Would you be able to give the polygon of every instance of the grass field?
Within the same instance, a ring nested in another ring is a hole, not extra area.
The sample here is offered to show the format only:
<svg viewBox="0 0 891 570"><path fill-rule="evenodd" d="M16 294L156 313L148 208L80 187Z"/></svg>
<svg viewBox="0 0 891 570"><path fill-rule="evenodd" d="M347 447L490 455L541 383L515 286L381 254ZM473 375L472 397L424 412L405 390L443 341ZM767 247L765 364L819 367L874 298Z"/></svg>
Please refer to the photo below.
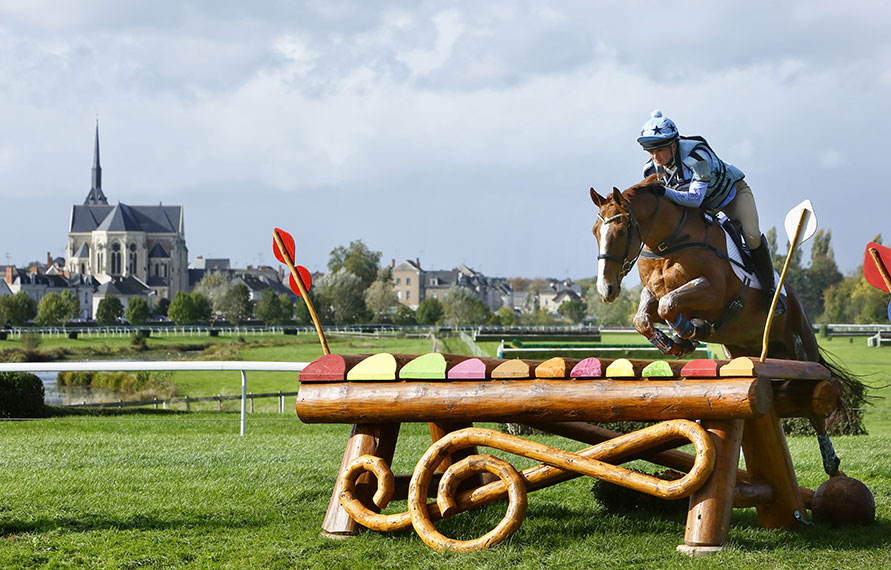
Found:
<svg viewBox="0 0 891 570"><path fill-rule="evenodd" d="M881 568L891 567L891 406L886 388L874 391L877 398L865 417L870 436L834 438L844 471L868 484L877 501L877 523L868 527L836 530L822 524L792 532L759 530L753 508L733 512L730 549L708 559L689 559L674 552L684 535L684 517L652 517L644 513L612 513L600 506L590 494L591 480L582 478L530 494L527 520L510 541L491 549L470 554L434 553L411 530L390 535L370 531L350 540L333 541L318 536L349 426L302 424L293 413L293 399L286 414L260 413L250 416L246 437L238 437L237 414L231 412L149 413L90 418L77 417L0 423L0 568L323 568L327 569L404 568ZM872 385L886 386L891 355L889 349L866 349L865 339L835 338L823 344ZM309 361L320 354L318 346L302 338L275 346L239 346L240 359ZM448 535L469 539L492 529L504 512L501 504L442 522L438 527ZM789 442L801 484L814 488L824 480L816 440L792 436ZM430 442L425 425L403 426L393 472L408 473ZM359 353L381 351L421 353L430 349L429 339L388 342L353 339L332 342L332 351ZM238 379L221 374L197 375L176 379L178 390L211 394L224 390L237 391ZM252 391L295 389L294 376L256 378L249 376ZM569 450L582 446L557 437L543 436L534 439ZM466 352L461 343L446 338L447 352ZM520 469L529 465L528 460L506 457ZM404 501L387 511L404 510Z"/></svg>

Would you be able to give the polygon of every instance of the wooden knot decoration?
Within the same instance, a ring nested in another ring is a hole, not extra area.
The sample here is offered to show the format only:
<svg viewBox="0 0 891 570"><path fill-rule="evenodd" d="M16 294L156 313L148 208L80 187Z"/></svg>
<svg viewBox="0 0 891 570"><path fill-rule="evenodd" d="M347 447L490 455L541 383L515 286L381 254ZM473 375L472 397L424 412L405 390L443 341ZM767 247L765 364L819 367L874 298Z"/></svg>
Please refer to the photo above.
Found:
<svg viewBox="0 0 891 570"><path fill-rule="evenodd" d="M707 432L695 422L681 419L662 422L609 440L574 453L485 428L466 428L447 434L432 445L417 463L409 484L407 513L379 514L366 507L356 496L356 481L366 472L372 473L378 482L372 502L383 510L394 493L394 475L382 459L366 454L354 460L338 480L337 493L344 508L355 521L370 529L390 532L412 526L426 544L435 550L472 551L488 547L503 541L519 528L526 513L528 490L536 490L581 475L586 475L666 499L686 498L702 486L714 468L715 450ZM695 446L695 464L683 478L675 480L664 480L610 464L610 460L624 460L654 447L681 439L687 440ZM477 539L463 541L446 537L433 526L434 521L506 498L509 502L507 512L496 527ZM428 489L436 468L455 451L474 446L485 446L539 461L543 464L519 472L507 462L489 455L472 455L451 465L441 477L435 502L427 504ZM458 484L480 471L492 473L499 479L475 489L457 493Z"/></svg>

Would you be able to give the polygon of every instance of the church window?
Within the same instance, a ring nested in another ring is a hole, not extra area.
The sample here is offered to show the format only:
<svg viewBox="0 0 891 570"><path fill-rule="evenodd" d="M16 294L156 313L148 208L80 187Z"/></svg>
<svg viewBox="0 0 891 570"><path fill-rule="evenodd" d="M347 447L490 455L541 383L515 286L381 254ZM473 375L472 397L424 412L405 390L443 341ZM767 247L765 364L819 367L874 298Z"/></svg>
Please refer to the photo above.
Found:
<svg viewBox="0 0 891 570"><path fill-rule="evenodd" d="M112 245L111 264L111 275L120 275L122 268L122 264L121 247L119 243L115 243Z"/></svg>
<svg viewBox="0 0 891 570"><path fill-rule="evenodd" d="M135 274L136 272L137 261L136 244L131 243L129 246L128 265L128 274Z"/></svg>

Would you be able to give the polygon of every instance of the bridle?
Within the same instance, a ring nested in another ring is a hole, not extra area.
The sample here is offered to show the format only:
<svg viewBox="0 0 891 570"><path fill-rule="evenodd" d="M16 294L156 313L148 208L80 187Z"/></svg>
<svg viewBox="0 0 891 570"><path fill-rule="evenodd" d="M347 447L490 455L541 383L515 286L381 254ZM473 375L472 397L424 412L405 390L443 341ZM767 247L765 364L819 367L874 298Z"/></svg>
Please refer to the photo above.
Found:
<svg viewBox="0 0 891 570"><path fill-rule="evenodd" d="M623 278L629 273L640 256L645 246L646 241L642 234L639 224L630 209L628 213L620 213L605 219L598 211L597 217L603 226L627 217L629 222L629 230L627 235L624 254L621 258L617 256L606 254L599 254L597 260L604 260L613 261L621 264L620 276ZM628 256L631 250L631 240L632 230L637 232L638 237L640 241L640 248L634 258L629 261ZM653 215L650 219L654 219L659 209L661 201L657 199L656 204L656 208Z"/></svg>

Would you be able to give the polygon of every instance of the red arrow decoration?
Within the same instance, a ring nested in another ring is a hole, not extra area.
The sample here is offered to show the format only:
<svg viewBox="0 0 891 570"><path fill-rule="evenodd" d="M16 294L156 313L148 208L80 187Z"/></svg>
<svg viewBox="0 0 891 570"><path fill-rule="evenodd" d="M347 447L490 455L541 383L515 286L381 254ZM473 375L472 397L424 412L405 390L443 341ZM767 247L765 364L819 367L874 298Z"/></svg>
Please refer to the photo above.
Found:
<svg viewBox="0 0 891 570"><path fill-rule="evenodd" d="M891 249L871 241L866 248L863 267L864 276L869 284L883 291L891 293L891 275L889 275L889 268L891 268Z"/></svg>
<svg viewBox="0 0 891 570"><path fill-rule="evenodd" d="M305 287L306 291L309 291L312 285L311 275L307 268L299 265L295 267ZM289 285L292 291L298 296L302 296L302 293L292 273L289 278Z"/></svg>
<svg viewBox="0 0 891 570"><path fill-rule="evenodd" d="M295 255L295 243L293 237L287 232L275 227L274 232L278 234L287 252L292 263ZM273 251L277 260L282 263L287 263L276 242L275 237L273 237Z"/></svg>

